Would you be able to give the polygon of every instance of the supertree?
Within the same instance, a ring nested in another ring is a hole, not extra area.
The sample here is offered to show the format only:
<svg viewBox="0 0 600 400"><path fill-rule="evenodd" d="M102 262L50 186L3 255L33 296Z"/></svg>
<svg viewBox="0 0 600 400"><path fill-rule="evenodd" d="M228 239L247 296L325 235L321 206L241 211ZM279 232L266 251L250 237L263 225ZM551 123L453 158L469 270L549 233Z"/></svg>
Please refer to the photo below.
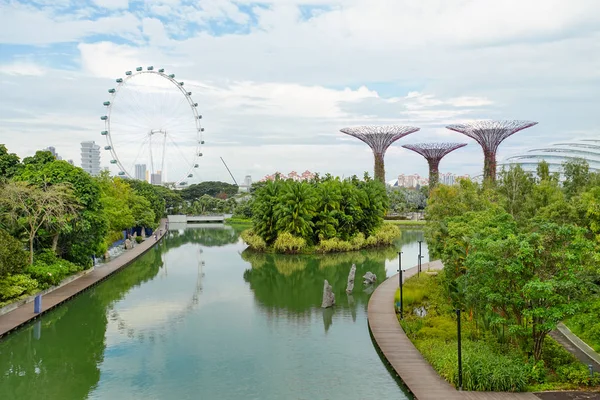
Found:
<svg viewBox="0 0 600 400"><path fill-rule="evenodd" d="M439 180L439 164L442 158L451 152L468 144L464 143L421 143L419 144L413 144L403 145L403 147L416 152L423 156L427 160L429 167L429 190L433 189L437 184Z"/></svg>
<svg viewBox="0 0 600 400"><path fill-rule="evenodd" d="M507 138L517 132L537 124L537 122L529 121L512 120L500 121L477 121L470 123L449 125L445 128L462 133L477 141L481 145L484 155L484 179L496 180L496 155L499 145Z"/></svg>
<svg viewBox="0 0 600 400"><path fill-rule="evenodd" d="M344 128L340 130L343 133L356 137L370 146L374 155L374 177L385 184L385 173L384 160L385 154L390 145L401 138L420 129L415 127L395 125L373 125L369 126L360 126Z"/></svg>

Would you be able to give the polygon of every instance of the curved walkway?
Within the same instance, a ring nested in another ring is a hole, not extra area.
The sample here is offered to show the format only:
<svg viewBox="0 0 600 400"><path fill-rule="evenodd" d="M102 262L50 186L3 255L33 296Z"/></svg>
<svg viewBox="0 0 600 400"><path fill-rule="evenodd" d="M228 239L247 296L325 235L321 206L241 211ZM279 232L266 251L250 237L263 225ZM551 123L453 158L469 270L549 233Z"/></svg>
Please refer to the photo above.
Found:
<svg viewBox="0 0 600 400"><path fill-rule="evenodd" d="M0 337L37 318L46 312L77 295L81 292L91 287L104 280L117 271L128 265L151 248L162 239L166 232L165 225L166 220L162 220L158 230L162 229L163 234L156 241L151 237L116 258L73 281L50 292L42 296L42 311L36 315L34 312L34 301L22 305L14 310L0 316Z"/></svg>
<svg viewBox="0 0 600 400"><path fill-rule="evenodd" d="M442 378L424 358L406 335L399 324L394 306L394 298L398 285L398 273L379 285L371 297L368 306L368 323L375 341L388 361L409 389L418 400L446 400L459 399L482 400L540 400L533 393L481 392L460 392ZM443 264L439 261L433 261L422 265L422 271L443 269ZM417 273L417 266L403 272L404 281Z"/></svg>

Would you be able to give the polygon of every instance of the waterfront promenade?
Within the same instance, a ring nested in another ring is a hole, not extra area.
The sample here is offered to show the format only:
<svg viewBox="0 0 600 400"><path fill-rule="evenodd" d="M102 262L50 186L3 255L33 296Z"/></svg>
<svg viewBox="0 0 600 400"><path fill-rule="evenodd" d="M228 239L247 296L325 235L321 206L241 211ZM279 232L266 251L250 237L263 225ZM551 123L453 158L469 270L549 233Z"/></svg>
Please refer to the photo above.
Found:
<svg viewBox="0 0 600 400"><path fill-rule="evenodd" d="M162 234L155 240L153 236L149 236L145 241L137 245L132 249L128 250L118 257L100 266L96 267L93 271L54 290L42 296L42 311L37 314L34 311L34 301L28 302L9 312L0 316L0 337L5 335L34 319L38 318L46 312L68 300L85 290L104 280L117 271L128 265L151 248L162 239L166 232L165 225L167 220L161 220L161 224L156 230L157 233L162 230Z"/></svg>
<svg viewBox="0 0 600 400"><path fill-rule="evenodd" d="M481 400L540 400L534 393L480 392L458 391L440 376L424 358L403 331L397 319L394 301L394 297L399 285L399 277L397 273L379 285L371 297L368 306L368 323L375 341L386 359L415 397L419 400L451 400L458 399ZM422 264L422 271L433 270L441 270L443 266L440 260ZM403 281L417 273L417 266L403 271Z"/></svg>

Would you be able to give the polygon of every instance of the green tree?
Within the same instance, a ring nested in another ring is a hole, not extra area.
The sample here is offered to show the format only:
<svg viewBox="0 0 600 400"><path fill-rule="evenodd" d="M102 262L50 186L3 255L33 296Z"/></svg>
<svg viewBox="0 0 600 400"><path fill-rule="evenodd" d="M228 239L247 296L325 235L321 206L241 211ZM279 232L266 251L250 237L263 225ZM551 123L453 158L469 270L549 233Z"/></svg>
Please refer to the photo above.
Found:
<svg viewBox="0 0 600 400"><path fill-rule="evenodd" d="M574 161L570 161L563 164L563 173L564 175L563 188L568 199L569 199L586 190L591 180L589 165L585 159L579 159Z"/></svg>
<svg viewBox="0 0 600 400"><path fill-rule="evenodd" d="M78 217L74 220L69 228L62 231L59 239L58 250L59 254L72 261L85 266L91 266L91 256L95 254L101 254L106 250L105 240L108 230L108 222L103 212L102 205L100 200L101 194L100 188L96 180L83 170L68 163L68 162L47 157L47 152L37 152L32 162L28 162L20 175L14 177L18 180L28 182L41 188L58 184L69 184L81 207Z"/></svg>
<svg viewBox="0 0 600 400"><path fill-rule="evenodd" d="M544 222L535 225L531 231L522 233L517 232L502 236L494 236L487 232L474 238L472 242L473 249L466 258L465 265L468 272L460 278L471 302L477 302L480 307L495 314L495 323L507 326L509 331L519 339L522 346L529 349L537 361L541 358L544 340L548 333L554 329L560 321L575 314L588 293L589 285L585 278L586 265L592 262L594 249L592 244L585 236L585 230L572 225L560 225L549 222Z"/></svg>
<svg viewBox="0 0 600 400"><path fill-rule="evenodd" d="M500 178L497 182L497 190L500 195L501 202L505 210L517 220L527 218L525 204L533 189L534 181L532 174L524 171L520 165L512 165L507 169L503 168L500 174Z"/></svg>
<svg viewBox="0 0 600 400"><path fill-rule="evenodd" d="M192 185L181 191L181 197L185 200L191 202L205 195L208 195L215 198L219 193L224 193L228 197L233 197L238 191L238 186L226 183L227 182L207 181Z"/></svg>
<svg viewBox="0 0 600 400"><path fill-rule="evenodd" d="M5 145L0 143L0 181L4 180L9 179L18 174L19 174L22 167L19 157L14 153L9 153Z"/></svg>
<svg viewBox="0 0 600 400"><path fill-rule="evenodd" d="M54 220L60 220L64 218L66 214L71 214L77 208L77 200L74 196L71 188L64 184L48 186L43 189L23 182L10 182L3 187L3 193L0 199L0 203L3 210L8 213L13 220L21 222L28 234L30 258L30 264L33 264L34 246L34 242L40 229L46 224L50 224Z"/></svg>
<svg viewBox="0 0 600 400"><path fill-rule="evenodd" d="M255 191L255 199L253 207L253 222L255 231L268 245L274 242L277 236L276 224L277 220L275 216L275 208L278 202L279 191L282 185L282 181L279 180L275 181L269 181L263 186Z"/></svg>
<svg viewBox="0 0 600 400"><path fill-rule="evenodd" d="M288 232L297 237L306 238L312 235L314 223L311 221L315 211L314 190L307 182L296 182L290 180L284 183L278 197L278 202L274 210L274 215L277 220L276 225L277 232Z"/></svg>
<svg viewBox="0 0 600 400"><path fill-rule="evenodd" d="M164 191L157 186L144 181L136 180L128 180L127 182L137 195L143 196L149 203L154 214L155 220L153 226L148 226L153 228L157 226L160 219L165 216L166 206L166 199L163 197Z"/></svg>
<svg viewBox="0 0 600 400"><path fill-rule="evenodd" d="M7 231L0 229L0 279L10 274L17 274L23 271L28 263L28 258L27 253L24 249L20 241L12 237Z"/></svg>

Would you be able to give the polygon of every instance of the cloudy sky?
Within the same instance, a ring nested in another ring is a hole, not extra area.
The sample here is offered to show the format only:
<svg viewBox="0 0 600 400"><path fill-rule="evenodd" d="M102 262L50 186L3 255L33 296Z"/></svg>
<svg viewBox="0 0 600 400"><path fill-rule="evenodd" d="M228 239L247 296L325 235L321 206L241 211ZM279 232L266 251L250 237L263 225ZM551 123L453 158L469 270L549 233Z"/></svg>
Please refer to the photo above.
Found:
<svg viewBox="0 0 600 400"><path fill-rule="evenodd" d="M433 141L457 141L470 143L442 161L441 171L478 175L482 168L481 150L472 140L443 128L447 124L479 119L522 119L539 121L538 125L508 138L500 148L499 159L534 146L565 138L600 137L600 3L596 0L266 0L258 3L246 0L25 0L0 0L0 141L22 157L53 144L61 156L80 162L79 142L91 139L104 146L102 115L107 112L101 103L109 99L107 91L128 70L150 65L175 73L192 95L203 118L205 146L193 180L231 180L219 157L223 157L239 182L248 173L256 180L275 171L308 170L346 176L372 170L372 156L367 145L338 131L345 126L395 123L421 127L420 131L401 139L389 149L386 158L387 180L400 173L427 173L426 163L421 157L402 148L402 144ZM169 163L193 163L195 135L192 127L189 141L166 155ZM140 147L123 130L118 154L125 158ZM122 120L143 121L149 108L120 109ZM138 96L140 104L172 101L149 90ZM102 165L109 166L110 152L103 152ZM177 123L195 123L185 115Z"/></svg>

